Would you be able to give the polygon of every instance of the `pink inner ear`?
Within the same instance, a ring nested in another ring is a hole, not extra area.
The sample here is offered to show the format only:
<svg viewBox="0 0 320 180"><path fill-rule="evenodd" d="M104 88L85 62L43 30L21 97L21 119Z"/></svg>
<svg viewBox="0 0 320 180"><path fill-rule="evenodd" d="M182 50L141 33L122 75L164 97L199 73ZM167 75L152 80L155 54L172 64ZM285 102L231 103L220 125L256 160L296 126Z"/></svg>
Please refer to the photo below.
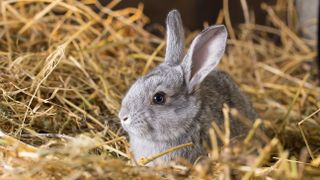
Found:
<svg viewBox="0 0 320 180"><path fill-rule="evenodd" d="M205 64L208 60L209 53L210 49L210 45L207 44L209 40L208 40L202 44L197 46L194 51L192 57L192 64L190 80L203 66L204 68Z"/></svg>

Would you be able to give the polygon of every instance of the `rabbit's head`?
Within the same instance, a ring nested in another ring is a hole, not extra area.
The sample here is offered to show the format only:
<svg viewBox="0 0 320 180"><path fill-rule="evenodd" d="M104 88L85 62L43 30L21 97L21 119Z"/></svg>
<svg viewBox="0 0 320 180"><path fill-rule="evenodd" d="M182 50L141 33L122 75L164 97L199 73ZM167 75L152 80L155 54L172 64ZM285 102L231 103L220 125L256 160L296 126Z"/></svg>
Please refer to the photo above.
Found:
<svg viewBox="0 0 320 180"><path fill-rule="evenodd" d="M218 64L224 52L227 38L227 31L223 25L213 26L209 27L199 34L193 41L185 57L183 52L184 46L184 33L180 15L177 10L173 10L168 15L166 23L167 25L167 43L165 59L163 63L158 66L147 75L138 79L131 87L122 101L122 106L119 115L120 120L123 127L130 135L155 141L164 141L177 139L187 133L190 129L200 125L196 118L201 107L201 102L197 90L204 79Z"/></svg>

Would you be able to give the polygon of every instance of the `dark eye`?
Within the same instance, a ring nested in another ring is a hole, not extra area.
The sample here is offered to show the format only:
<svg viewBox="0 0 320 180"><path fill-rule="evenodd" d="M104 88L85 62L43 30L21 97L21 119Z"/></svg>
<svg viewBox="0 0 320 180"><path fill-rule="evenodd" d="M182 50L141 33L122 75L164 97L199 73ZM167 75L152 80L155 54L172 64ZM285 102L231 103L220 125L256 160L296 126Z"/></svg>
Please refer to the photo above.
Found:
<svg viewBox="0 0 320 180"><path fill-rule="evenodd" d="M156 93L153 97L153 103L159 105L163 105L165 102L165 93L161 92Z"/></svg>

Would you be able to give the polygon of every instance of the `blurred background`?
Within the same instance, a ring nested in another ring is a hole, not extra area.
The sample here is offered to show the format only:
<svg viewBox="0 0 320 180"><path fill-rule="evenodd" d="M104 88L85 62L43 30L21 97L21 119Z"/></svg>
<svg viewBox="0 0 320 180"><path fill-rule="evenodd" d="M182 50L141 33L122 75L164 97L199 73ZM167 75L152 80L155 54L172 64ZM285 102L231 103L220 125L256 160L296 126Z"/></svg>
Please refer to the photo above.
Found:
<svg viewBox="0 0 320 180"><path fill-rule="evenodd" d="M211 24L215 24L220 12L223 13L223 8L227 6L230 13L231 24L236 27L245 21L244 12L245 8L249 8L250 17L252 17L251 21L253 21L257 24L265 24L266 22L267 13L261 8L261 4L265 3L269 5L274 5L277 3L287 3L286 1L268 0L238 0L234 1L220 0L190 0L186 1L182 0L164 0L160 1L146 0L132 0L128 1L121 1L114 9L122 9L128 7L137 7L141 2L144 6L144 13L149 17L152 24L148 24L146 28L152 31L155 24L159 24L164 25L166 14L172 9L178 9L181 13L184 24L188 30L202 29L204 22ZM317 36L317 29L319 2L318 0L287 0L290 1L295 1L297 13L288 18L298 18L299 24L296 24L296 30L300 32L306 38L315 40ZM111 0L98 0L104 5L110 4ZM282 13L286 13L284 8ZM293 9L295 8L295 7L287 7Z"/></svg>
<svg viewBox="0 0 320 180"><path fill-rule="evenodd" d="M137 7L139 3L144 3L144 13L150 18L150 22L154 23L158 23L164 25L166 14L172 9L178 9L182 16L184 24L187 28L191 30L202 29L204 21L210 24L214 24L219 15L220 12L223 8L223 0L190 0L186 1L182 0L164 0L160 1L146 0L132 0L128 1L121 1L114 9L122 9L126 7ZM265 11L262 10L260 6L263 1L271 5L277 2L274 0L248 0L247 3L256 15L256 21L261 24L265 22L266 15ZM234 25L237 25L244 22L243 13L240 0L229 2L229 9L231 18ZM112 1L110 0L99 0L102 4L107 5Z"/></svg>

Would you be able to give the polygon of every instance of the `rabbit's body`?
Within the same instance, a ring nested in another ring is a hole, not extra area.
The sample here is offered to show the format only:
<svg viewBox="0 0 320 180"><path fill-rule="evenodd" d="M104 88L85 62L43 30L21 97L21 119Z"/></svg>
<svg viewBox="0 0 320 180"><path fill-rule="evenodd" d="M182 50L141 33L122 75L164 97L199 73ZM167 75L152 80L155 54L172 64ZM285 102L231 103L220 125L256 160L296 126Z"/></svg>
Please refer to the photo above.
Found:
<svg viewBox="0 0 320 180"><path fill-rule="evenodd" d="M222 112L223 104L227 104L229 108L234 108L238 110L240 114L253 121L258 117L255 111L247 97L241 92L239 88L227 73L217 70L213 70L204 81L201 86L201 96L203 104L202 106L204 111L199 114L212 115L208 118L204 116L202 122L208 123L208 126L211 126L211 121L214 120L219 125L223 125L224 121L224 117ZM230 119L231 129L232 137L243 136L246 131L247 133L248 128L242 123L238 120L231 116Z"/></svg>
<svg viewBox="0 0 320 180"><path fill-rule="evenodd" d="M255 111L246 97L241 92L229 75L221 71L215 69L224 53L227 37L227 33L224 26L212 26L206 29L194 39L186 56L183 53L183 47L184 39L182 24L178 11L171 11L168 16L167 23L168 41L165 62L161 64L145 76L138 79L131 87L122 102L122 106L119 115L123 128L128 132L132 151L137 160L143 157L149 157L176 146L187 143L192 142L193 146L183 148L165 155L147 165L162 164L178 158L183 158L193 162L200 156L207 154L204 145L209 145L209 136L208 130L214 120L220 127L224 121L224 117L222 112L223 104L227 104L230 108L236 108L241 114L249 119L254 120L256 117ZM237 137L246 134L248 128L230 116L231 137Z"/></svg>

